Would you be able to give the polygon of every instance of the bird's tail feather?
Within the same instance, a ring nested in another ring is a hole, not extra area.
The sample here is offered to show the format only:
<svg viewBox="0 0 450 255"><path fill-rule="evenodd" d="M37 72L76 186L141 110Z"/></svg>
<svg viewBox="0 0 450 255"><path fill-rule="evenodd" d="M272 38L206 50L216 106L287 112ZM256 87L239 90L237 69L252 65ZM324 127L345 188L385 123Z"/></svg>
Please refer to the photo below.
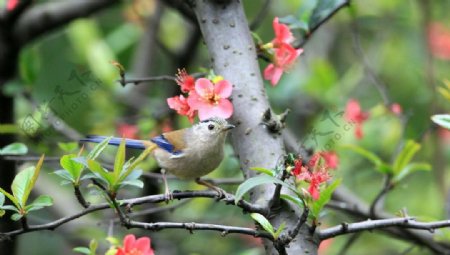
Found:
<svg viewBox="0 0 450 255"><path fill-rule="evenodd" d="M139 149L144 150L146 147L144 143L142 141L133 139L125 139L125 144L127 148ZM85 138L80 140L81 142L85 142L100 143L106 139L107 138L109 138L106 136L90 135ZM122 138L120 138L112 137L108 143L110 145L119 146L122 140Z"/></svg>

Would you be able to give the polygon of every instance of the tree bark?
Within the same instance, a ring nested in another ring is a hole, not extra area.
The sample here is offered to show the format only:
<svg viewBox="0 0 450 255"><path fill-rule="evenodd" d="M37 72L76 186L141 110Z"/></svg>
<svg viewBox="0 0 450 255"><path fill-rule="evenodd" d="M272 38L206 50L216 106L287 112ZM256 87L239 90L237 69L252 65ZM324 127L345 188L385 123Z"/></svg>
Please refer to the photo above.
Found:
<svg viewBox="0 0 450 255"><path fill-rule="evenodd" d="M262 167L273 169L283 158L285 152L282 135L271 133L261 124L263 113L270 107L262 79L255 47L244 12L243 8L239 0L220 1L206 0L198 0L193 3L195 12L207 47L211 58L212 66L216 74L222 76L233 84L233 91L232 100L234 107L232 122L237 126L232 132L231 136L234 149L240 161L240 166L246 179L256 175L249 167ZM285 233L294 228L301 214L294 205L284 203L275 210L271 208L270 221L274 227L278 227L284 221L287 227ZM318 244L309 232L306 226L302 226L300 233L286 248L287 254L317 254ZM252 202L265 206L269 206L275 190L275 185L266 185L260 187L250 194ZM266 254L279 254L271 242L265 242Z"/></svg>

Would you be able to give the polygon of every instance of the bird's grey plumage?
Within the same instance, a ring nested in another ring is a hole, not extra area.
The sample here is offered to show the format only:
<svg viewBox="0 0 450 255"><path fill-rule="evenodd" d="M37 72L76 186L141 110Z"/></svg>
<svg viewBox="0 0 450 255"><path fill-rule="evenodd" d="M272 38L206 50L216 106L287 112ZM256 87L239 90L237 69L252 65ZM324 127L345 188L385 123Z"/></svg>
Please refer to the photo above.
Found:
<svg viewBox="0 0 450 255"><path fill-rule="evenodd" d="M206 175L218 167L222 160L224 155L224 144L228 131L235 126L229 124L226 120L218 118L213 118L201 122L185 130L184 134L178 139L183 139L185 146L180 153L175 155L159 147L152 152L160 167L172 174L180 178L189 179L194 179Z"/></svg>

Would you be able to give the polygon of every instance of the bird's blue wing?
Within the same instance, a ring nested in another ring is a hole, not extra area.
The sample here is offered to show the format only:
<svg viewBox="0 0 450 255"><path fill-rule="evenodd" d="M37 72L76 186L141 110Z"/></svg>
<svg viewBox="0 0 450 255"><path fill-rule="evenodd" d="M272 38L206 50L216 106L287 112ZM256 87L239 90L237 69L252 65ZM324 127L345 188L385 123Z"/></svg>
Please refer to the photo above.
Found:
<svg viewBox="0 0 450 255"><path fill-rule="evenodd" d="M182 153L182 151L180 150L175 150L175 147L163 134L152 138L151 141L157 145L157 146L166 151L175 155L178 155Z"/></svg>

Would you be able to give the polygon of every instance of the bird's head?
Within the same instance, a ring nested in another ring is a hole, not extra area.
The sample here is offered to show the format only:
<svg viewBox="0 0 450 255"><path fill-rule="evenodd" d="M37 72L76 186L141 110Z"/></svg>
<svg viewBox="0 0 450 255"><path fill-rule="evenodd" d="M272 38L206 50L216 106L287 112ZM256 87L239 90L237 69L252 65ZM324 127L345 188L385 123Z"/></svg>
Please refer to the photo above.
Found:
<svg viewBox="0 0 450 255"><path fill-rule="evenodd" d="M214 118L207 119L200 122L193 126L193 130L195 134L199 136L203 141L209 141L213 142L218 140L224 140L228 132L236 126L229 124L226 120L221 118L213 117Z"/></svg>

